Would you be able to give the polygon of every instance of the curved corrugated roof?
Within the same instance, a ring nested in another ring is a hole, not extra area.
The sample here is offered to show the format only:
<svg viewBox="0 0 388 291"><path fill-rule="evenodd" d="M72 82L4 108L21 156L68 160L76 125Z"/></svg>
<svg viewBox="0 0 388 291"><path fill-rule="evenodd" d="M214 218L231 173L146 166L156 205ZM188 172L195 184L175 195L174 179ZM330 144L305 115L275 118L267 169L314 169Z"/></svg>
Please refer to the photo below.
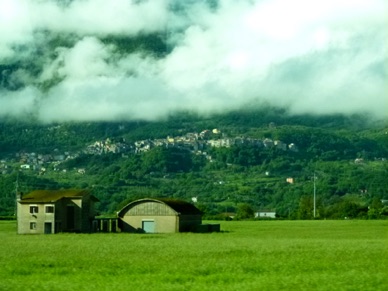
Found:
<svg viewBox="0 0 388 291"><path fill-rule="evenodd" d="M22 203L28 203L35 202L33 203L51 202L55 202L63 198L69 198L82 197L90 194L90 190L84 190L69 189L65 190L36 190L31 192L23 197L22 198L19 202Z"/></svg>
<svg viewBox="0 0 388 291"><path fill-rule="evenodd" d="M129 203L118 212L118 216L121 217L131 208L139 204L147 202L154 202L161 203L165 204L171 208L176 212L179 214L188 215L201 215L202 213L201 211L192 204L182 200L165 198L143 198L145 199L141 199L133 201Z"/></svg>

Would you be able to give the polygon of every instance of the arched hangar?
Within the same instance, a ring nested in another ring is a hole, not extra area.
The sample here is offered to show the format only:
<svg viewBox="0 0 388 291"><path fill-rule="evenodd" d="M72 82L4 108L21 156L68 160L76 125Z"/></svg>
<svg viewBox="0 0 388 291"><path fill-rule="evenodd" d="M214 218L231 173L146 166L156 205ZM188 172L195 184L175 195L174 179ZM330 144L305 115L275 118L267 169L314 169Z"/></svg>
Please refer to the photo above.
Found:
<svg viewBox="0 0 388 291"><path fill-rule="evenodd" d="M119 226L123 232L164 233L185 232L192 231L202 224L202 212L192 204L185 201L173 199L164 199L146 198L131 202L128 204L118 212Z"/></svg>

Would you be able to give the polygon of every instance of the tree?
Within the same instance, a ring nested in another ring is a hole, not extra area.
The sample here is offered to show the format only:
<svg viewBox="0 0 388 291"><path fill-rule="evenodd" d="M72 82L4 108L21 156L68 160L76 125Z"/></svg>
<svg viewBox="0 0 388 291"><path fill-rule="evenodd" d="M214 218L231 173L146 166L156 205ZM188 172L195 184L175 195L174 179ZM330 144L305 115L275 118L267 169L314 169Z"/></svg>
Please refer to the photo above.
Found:
<svg viewBox="0 0 388 291"><path fill-rule="evenodd" d="M300 198L298 214L299 219L312 219L313 217L313 199L309 196L304 196Z"/></svg>
<svg viewBox="0 0 388 291"><path fill-rule="evenodd" d="M368 210L368 218L371 219L376 219L380 218L382 212L383 206L383 204L379 198L375 197L372 201Z"/></svg>
<svg viewBox="0 0 388 291"><path fill-rule="evenodd" d="M254 218L254 211L250 204L244 203L239 205L238 206L236 215L236 219L249 219Z"/></svg>

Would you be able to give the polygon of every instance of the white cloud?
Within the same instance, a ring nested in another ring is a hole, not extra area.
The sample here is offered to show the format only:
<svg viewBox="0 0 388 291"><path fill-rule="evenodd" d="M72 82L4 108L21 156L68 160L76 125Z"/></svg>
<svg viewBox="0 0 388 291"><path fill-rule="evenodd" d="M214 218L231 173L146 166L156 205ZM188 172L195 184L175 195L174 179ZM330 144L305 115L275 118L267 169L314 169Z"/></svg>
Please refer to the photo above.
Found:
<svg viewBox="0 0 388 291"><path fill-rule="evenodd" d="M30 115L36 108L36 104L38 100L41 96L40 92L35 88L28 87L20 91L12 92L0 92L0 117L6 116L10 116L19 118L23 119Z"/></svg>
<svg viewBox="0 0 388 291"><path fill-rule="evenodd" d="M108 75L112 74L111 69L107 63L111 53L108 48L103 45L97 38L87 37L80 41L71 49L63 52L60 56L63 60L63 67L58 69L58 73L72 79L81 80L100 75Z"/></svg>
<svg viewBox="0 0 388 291"><path fill-rule="evenodd" d="M143 1L138 2L125 0L113 0L109 1L101 0L88 0L84 1L74 1L64 8L59 6L51 1L47 1L36 7L41 12L34 14L37 25L43 27L47 27L54 31L63 32L68 32L82 34L94 34L99 35L113 33L134 35L140 32L147 33L160 30L166 22L168 2L163 0Z"/></svg>
<svg viewBox="0 0 388 291"><path fill-rule="evenodd" d="M33 28L30 24L29 17L29 6L28 2L24 1L4 0L0 0L0 59L12 57L14 54L12 47L13 45L28 42L32 40L32 35L31 35Z"/></svg>
<svg viewBox="0 0 388 291"><path fill-rule="evenodd" d="M252 99L259 99L281 106L288 105L294 113L349 113L367 111L384 118L388 100L386 90L388 72L387 63L387 3L382 0L337 0L319 1L297 0L270 0L244 1L220 0L216 8L212 8L203 1L182 2L170 0L144 1L112 0L76 0L64 7L53 1L13 0L0 0L0 20L0 63L15 54L13 50L15 44L27 44L34 41L34 32L45 29L52 32L77 35L77 42L71 47L56 47L57 58L45 60L43 71L33 84L56 77L62 81L43 96L36 88L26 100L38 100L41 120L104 120L144 118L153 119L161 117L176 109L192 109L204 112L226 110L240 106ZM160 59L138 52L126 55L115 53L115 47L101 42L99 37L109 35L119 35L127 37L159 31L164 33L167 28L172 52ZM10 104L9 97L18 104L26 90L16 98L16 92L4 94L2 104ZM181 5L181 10L168 11L177 5Z"/></svg>
<svg viewBox="0 0 388 291"><path fill-rule="evenodd" d="M148 33L163 30L168 16L168 0L141 1L138 3L134 1L122 0L113 0L109 1L101 0L81 0L71 1L68 6L60 5L57 1L51 0L44 0L40 1L32 0L0 0L0 58L11 57L13 52L12 47L16 45L24 44L33 41L33 33L39 30L44 30L62 33L68 33L80 35L95 35L99 36L109 34L120 34L132 36L141 33Z"/></svg>
<svg viewBox="0 0 388 291"><path fill-rule="evenodd" d="M134 77L120 78L95 77L85 81L66 80L50 91L47 98L43 99L40 105L39 118L44 121L56 121L75 120L79 121L102 120L129 119L141 119L145 118L153 120L157 119L165 115L165 110L169 108L168 100L164 98L163 87L153 80L142 78L132 78ZM170 106L174 106L173 102Z"/></svg>

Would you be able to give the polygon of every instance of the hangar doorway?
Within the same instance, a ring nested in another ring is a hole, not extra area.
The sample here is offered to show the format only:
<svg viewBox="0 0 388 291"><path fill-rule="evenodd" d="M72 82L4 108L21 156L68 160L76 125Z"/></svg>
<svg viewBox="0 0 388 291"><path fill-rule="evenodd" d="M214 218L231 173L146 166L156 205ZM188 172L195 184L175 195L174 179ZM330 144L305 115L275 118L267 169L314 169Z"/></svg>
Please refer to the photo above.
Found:
<svg viewBox="0 0 388 291"><path fill-rule="evenodd" d="M142 228L145 233L154 233L155 231L155 221L151 220L143 220L142 223Z"/></svg>

